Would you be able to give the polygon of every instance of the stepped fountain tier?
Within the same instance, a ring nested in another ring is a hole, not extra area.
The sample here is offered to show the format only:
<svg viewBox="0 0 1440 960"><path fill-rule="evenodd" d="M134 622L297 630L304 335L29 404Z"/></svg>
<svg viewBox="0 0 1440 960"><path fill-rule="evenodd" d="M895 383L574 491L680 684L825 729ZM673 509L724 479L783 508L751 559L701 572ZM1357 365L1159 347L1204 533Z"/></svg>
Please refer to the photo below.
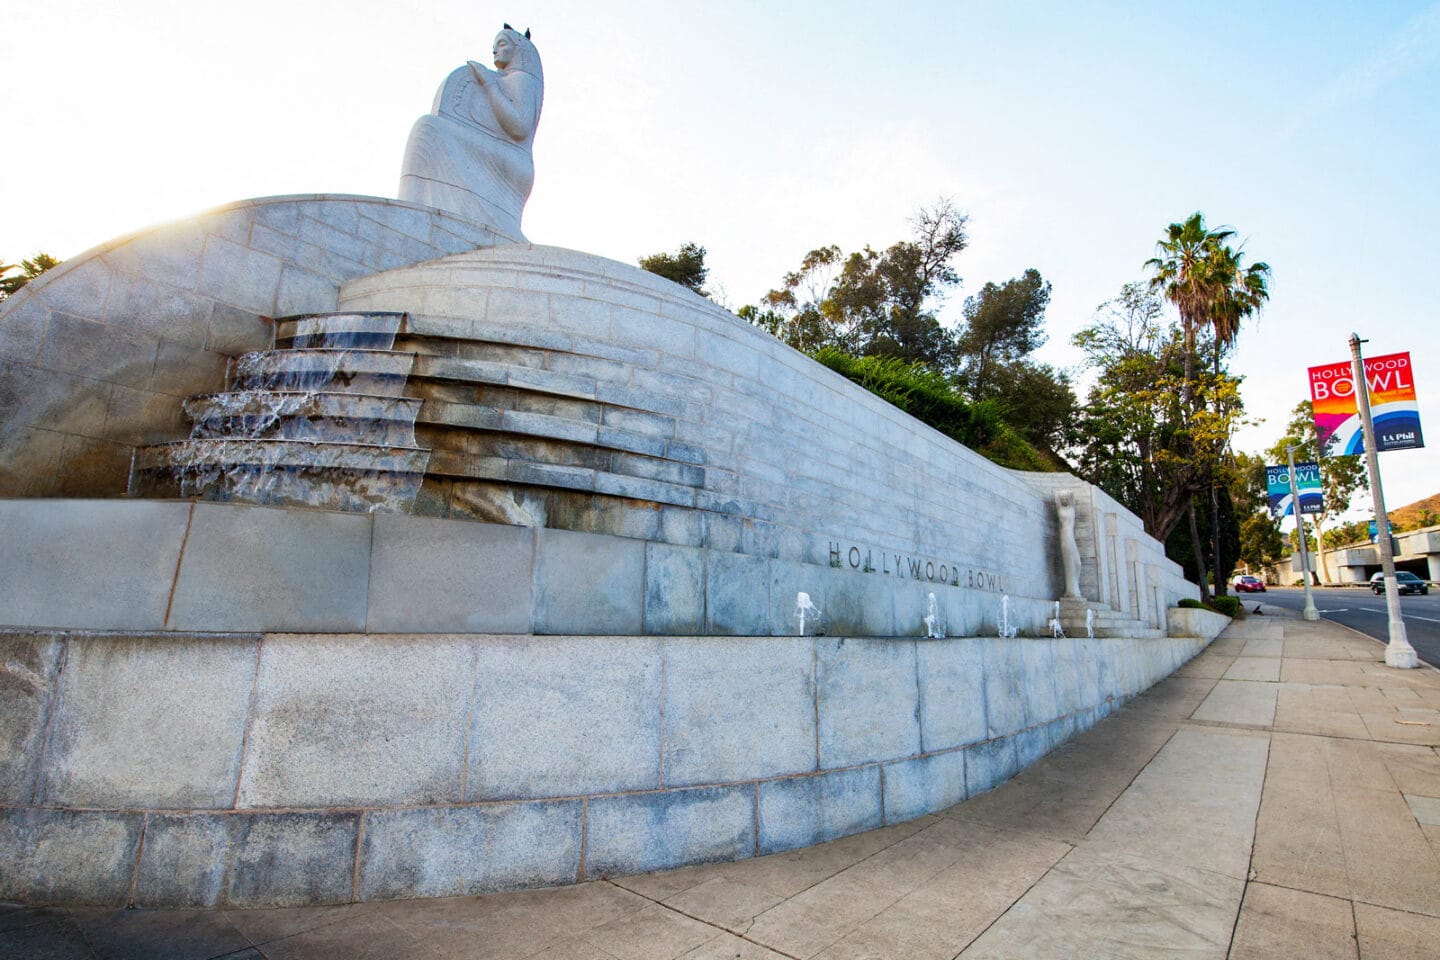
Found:
<svg viewBox="0 0 1440 960"><path fill-rule="evenodd" d="M408 143L399 199L314 194L247 201L116 240L66 261L0 304L0 861L0 900L145 906L256 906L467 894L776 852L931 813L1002 781L1188 660L1219 630L1205 610L1172 617L1175 601L1199 594L1128 510L1077 477L1004 470L690 291L621 262L526 241L519 230L544 79L529 36L507 29L495 38L495 70L473 62L452 73Z"/></svg>

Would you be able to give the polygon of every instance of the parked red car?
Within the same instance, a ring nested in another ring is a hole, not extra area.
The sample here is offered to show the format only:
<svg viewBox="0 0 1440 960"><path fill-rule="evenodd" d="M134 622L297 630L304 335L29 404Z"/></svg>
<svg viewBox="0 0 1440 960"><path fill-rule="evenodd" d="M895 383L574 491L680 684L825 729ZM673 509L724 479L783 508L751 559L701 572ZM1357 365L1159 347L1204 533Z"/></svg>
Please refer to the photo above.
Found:
<svg viewBox="0 0 1440 960"><path fill-rule="evenodd" d="M1266 592L1266 587L1263 581L1253 576L1245 575L1236 579L1233 585L1233 589L1237 592Z"/></svg>

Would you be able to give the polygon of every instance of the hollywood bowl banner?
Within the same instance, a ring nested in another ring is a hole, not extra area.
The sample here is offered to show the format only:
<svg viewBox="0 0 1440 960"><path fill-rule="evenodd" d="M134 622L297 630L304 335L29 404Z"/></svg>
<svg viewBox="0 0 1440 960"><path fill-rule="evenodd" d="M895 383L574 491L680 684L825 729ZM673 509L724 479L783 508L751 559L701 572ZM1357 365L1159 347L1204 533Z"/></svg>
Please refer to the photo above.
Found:
<svg viewBox="0 0 1440 960"><path fill-rule="evenodd" d="M1299 494L1302 515L1323 513L1323 496L1319 462L1298 462L1295 466L1296 487ZM1293 502L1290 485L1289 467L1285 465L1272 466L1267 465L1265 469L1269 504L1272 516L1279 518L1293 515Z"/></svg>
<svg viewBox="0 0 1440 960"><path fill-rule="evenodd" d="M1365 358L1364 363L1378 450L1383 451L1424 447L1409 352ZM1330 456L1362 453L1364 449L1364 437L1357 405L1351 362L1344 362L1312 367L1308 371L1317 437L1322 453Z"/></svg>

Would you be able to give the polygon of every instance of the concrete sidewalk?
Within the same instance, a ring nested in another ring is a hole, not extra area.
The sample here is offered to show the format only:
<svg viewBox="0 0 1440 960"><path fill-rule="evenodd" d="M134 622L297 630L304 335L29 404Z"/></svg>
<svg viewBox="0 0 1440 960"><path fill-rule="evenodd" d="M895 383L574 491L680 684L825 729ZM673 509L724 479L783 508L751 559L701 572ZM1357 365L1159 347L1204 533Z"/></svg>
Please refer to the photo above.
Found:
<svg viewBox="0 0 1440 960"><path fill-rule="evenodd" d="M344 958L532 958L536 960L834 958L1307 958L1437 958L1440 946L1440 672L1387 670L1379 644L1337 625L1263 616L1237 623L1177 674L1006 784L944 813L792 853L556 889L458 899L253 911L129 911L0 907L0 958Z"/></svg>

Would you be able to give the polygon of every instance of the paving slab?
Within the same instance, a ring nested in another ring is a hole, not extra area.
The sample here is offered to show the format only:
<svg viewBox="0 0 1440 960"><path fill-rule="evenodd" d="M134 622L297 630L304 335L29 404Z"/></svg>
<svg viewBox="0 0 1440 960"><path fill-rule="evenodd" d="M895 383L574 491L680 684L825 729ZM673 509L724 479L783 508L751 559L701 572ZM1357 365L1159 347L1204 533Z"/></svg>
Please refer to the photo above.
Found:
<svg viewBox="0 0 1440 960"><path fill-rule="evenodd" d="M1072 848L1066 844L1008 831L970 831L959 844L960 858L922 885L850 931L817 955L827 960L885 956L913 958L950 958L959 946L970 942L987 928Z"/></svg>
<svg viewBox="0 0 1440 960"><path fill-rule="evenodd" d="M1159 955L1222 959L1227 955L1235 919L1235 906L1242 894L1244 880L1173 863L1158 862L1083 846L1065 858L960 956L964 960L1042 960L1089 957L1122 960L1151 960Z"/></svg>
<svg viewBox="0 0 1440 960"><path fill-rule="evenodd" d="M1272 657L1243 656L1236 659L1224 675L1222 679L1267 682L1278 682L1280 678L1281 657Z"/></svg>
<svg viewBox="0 0 1440 960"><path fill-rule="evenodd" d="M1179 677L1218 679L1224 675L1236 658L1232 656L1224 656L1207 651L1179 668L1172 676Z"/></svg>
<svg viewBox="0 0 1440 960"><path fill-rule="evenodd" d="M1354 910L1360 960L1410 960L1436 956L1436 945L1440 943L1440 918L1393 910L1364 903L1355 903Z"/></svg>
<svg viewBox="0 0 1440 960"><path fill-rule="evenodd" d="M1347 738L1369 739L1369 732L1345 689L1337 686L1322 686L1306 683L1284 682L1278 689L1274 730Z"/></svg>
<svg viewBox="0 0 1440 960"><path fill-rule="evenodd" d="M998 788L951 809L946 815L999 828L1032 832L1072 842L1083 838L1178 728L1173 723L1130 724L1114 719L1101 722L1106 736L1076 738Z"/></svg>
<svg viewBox="0 0 1440 960"><path fill-rule="evenodd" d="M1192 716L1194 720L1223 724L1236 724L1268 728L1274 721L1277 696L1276 684L1221 679Z"/></svg>
<svg viewBox="0 0 1440 960"><path fill-rule="evenodd" d="M1330 786L1330 772L1325 756L1327 742L1320 738L1276 734L1272 737L1269 766L1257 826L1252 862L1253 877L1263 882L1339 897L1351 896L1340 827Z"/></svg>
<svg viewBox="0 0 1440 960"><path fill-rule="evenodd" d="M678 957L714 939L719 932L715 928L658 904L652 904L587 931L583 939L616 960L647 960Z"/></svg>
<svg viewBox="0 0 1440 960"><path fill-rule="evenodd" d="M216 957L251 948L253 944L231 921L225 913L182 910L139 911L133 910L106 911L74 911L72 918L96 953L107 960L147 960L158 955L185 955L199 957Z"/></svg>
<svg viewBox="0 0 1440 960"><path fill-rule="evenodd" d="M1270 636L1248 639L1240 653L1240 657L1256 657L1279 658L1283 652L1283 641L1277 630Z"/></svg>
<svg viewBox="0 0 1440 960"><path fill-rule="evenodd" d="M1352 905L1348 900L1329 897L1252 882L1247 887L1228 960L1355 960L1355 924Z"/></svg>
<svg viewBox="0 0 1440 960"><path fill-rule="evenodd" d="M1228 732L1185 729L1177 732L1087 835L1087 842L1160 863L1178 864L1244 880L1249 865L1256 812L1260 803L1269 746L1266 739L1238 736Z"/></svg>

